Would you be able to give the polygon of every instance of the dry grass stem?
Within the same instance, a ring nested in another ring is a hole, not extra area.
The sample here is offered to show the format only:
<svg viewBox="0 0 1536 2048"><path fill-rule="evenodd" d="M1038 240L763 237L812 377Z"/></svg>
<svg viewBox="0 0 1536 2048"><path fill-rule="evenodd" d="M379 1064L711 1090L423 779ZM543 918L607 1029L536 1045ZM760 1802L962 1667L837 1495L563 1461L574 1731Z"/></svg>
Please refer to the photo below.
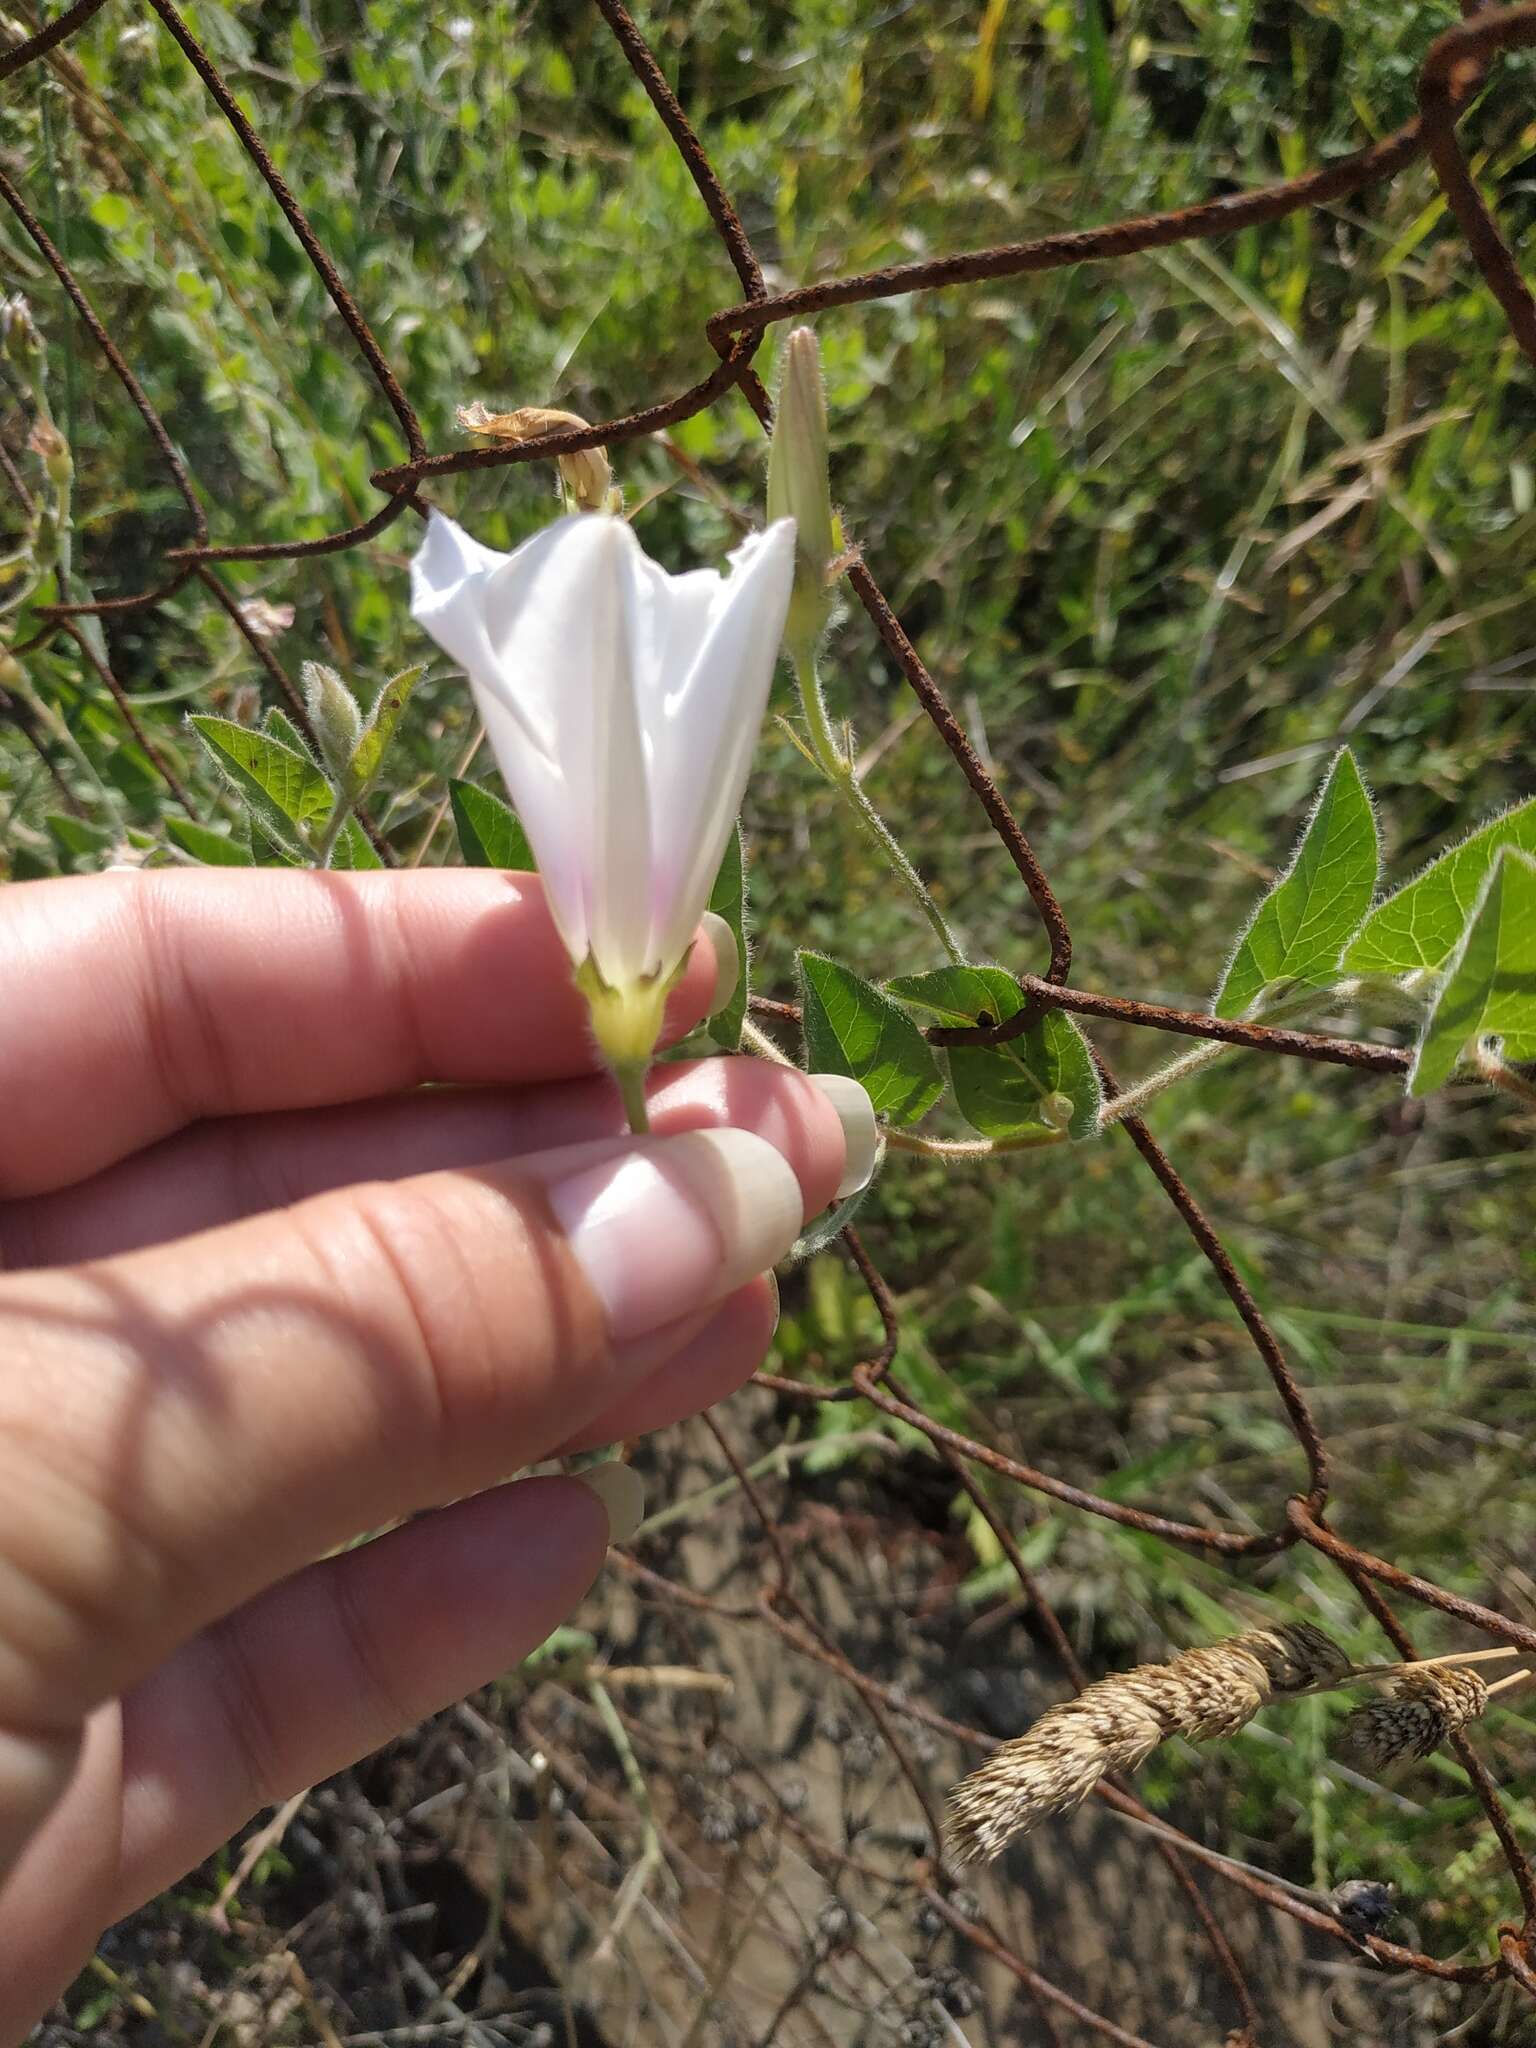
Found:
<svg viewBox="0 0 1536 2048"><path fill-rule="evenodd" d="M1162 1741L1177 1733L1195 1740L1224 1738L1236 1734L1271 1697L1297 1694L1347 1678L1351 1666L1341 1650L1321 1630L1304 1623L1253 1630L1214 1645L1186 1651L1166 1664L1147 1664L1096 1682L1076 1698L1048 1709L1025 1735L1004 1743L951 1793L948 1808L948 1847L959 1862L992 1860L1011 1839L1048 1815L1076 1809L1106 1774L1134 1771Z"/></svg>
<svg viewBox="0 0 1536 2048"><path fill-rule="evenodd" d="M1492 1660L1500 1660L1522 1654L1515 1646L1501 1646L1477 1650L1452 1652L1425 1659L1418 1659L1354 1668L1347 1681L1398 1678L1409 1672L1456 1666L1465 1666Z"/></svg>
<svg viewBox="0 0 1536 2048"><path fill-rule="evenodd" d="M1400 1760L1426 1757L1452 1734L1482 1715L1489 1701L1489 1687L1475 1672L1463 1669L1431 1668L1408 1672L1396 1682L1390 1694L1354 1710L1345 1721L1338 1743L1339 1754L1349 1763L1376 1772Z"/></svg>

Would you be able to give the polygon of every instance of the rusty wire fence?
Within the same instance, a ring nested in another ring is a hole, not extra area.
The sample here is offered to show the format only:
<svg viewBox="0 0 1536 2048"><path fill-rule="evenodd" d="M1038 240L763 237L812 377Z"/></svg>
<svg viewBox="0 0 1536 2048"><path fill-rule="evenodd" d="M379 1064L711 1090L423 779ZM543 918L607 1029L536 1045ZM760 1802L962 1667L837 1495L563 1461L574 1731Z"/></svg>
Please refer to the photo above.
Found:
<svg viewBox="0 0 1536 2048"><path fill-rule="evenodd" d="M769 327L841 306L1028 275L1226 235L1363 192L1427 157L1469 249L1527 359L1536 365L1536 303L1472 175L1456 125L1504 53L1536 46L1536 4L1473 6L1432 45L1418 73L1418 115L1374 145L1294 179L1175 211L771 291L740 215L638 25L618 0L593 0L681 157L740 281L741 300L712 314L700 339L716 360L694 385L625 416L508 445L436 453L368 320L219 71L170 0L143 0L196 72L284 215L406 438L407 461L372 474L382 502L366 520L315 540L243 543L218 539L169 431L96 308L16 184L0 169L0 195L35 246L136 410L185 509L188 534L153 587L93 604L57 604L31 645L62 631L76 643L177 800L192 807L119 682L75 622L80 615L151 610L196 580L226 615L306 733L305 704L266 639L253 629L214 565L334 554L367 542L407 514L428 511L421 488L436 478L634 439L683 422L738 389L767 429L773 408L752 361ZM1404 1657L1416 1651L1398 1608L1406 1601L1437 1610L1524 1654L1536 1654L1536 1630L1358 1549L1330 1527L1329 1451L1306 1393L1211 1219L1143 1119L1127 1114L1118 1121L1212 1270L1260 1359L1307 1468L1306 1493L1275 1502L1259 1533L1145 1511L1070 1484L930 1418L893 1374L900 1324L891 1292L860 1235L848 1228L842 1244L870 1293L885 1331L882 1346L835 1388L759 1374L761 1384L795 1403L862 1401L925 1437L992 1532L1067 1682L1081 1690L1088 1676L983 1480L985 1476L1214 1559L1263 1558L1303 1544L1333 1562ZM934 1782L913 1750L910 1730L926 1726L977 1755L993 1738L882 1683L847 1657L797 1587L797 1559L752 1473L712 1419L716 1445L759 1521L773 1572L755 1601L731 1604L623 1559L628 1581L648 1599L762 1630L860 1696L923 1817L926 1839L900 1885L1019 1984L1046 2039L1060 2043L1063 2022L1138 2048L1149 2044L1063 1989L986 1923L943 1866ZM935 1045L992 1044L1016 1035L1049 1009L1378 1074L1406 1070L1406 1050L1188 1012L1073 986L1071 921L1013 811L856 546L858 507L849 507L849 584L1030 893L1048 954L1043 974L1025 966L1030 935L1020 935L1014 969L1027 1002L1007 1024L927 1032ZM1234 2048L1253 2048L1265 2023L1222 1921L1191 1873L1195 1870L1389 1971L1536 1996L1536 1871L1474 1746L1460 1733L1450 1740L1500 1847L1522 1907L1522 1921L1490 1930L1490 1958L1450 1961L1347 1926L1334 1911L1159 1822L1120 1784L1102 1783L1095 1795L1118 1813L1149 1824L1241 2016ZM76 0L43 28L0 54L0 82L46 59L108 3ZM786 1807L775 1821L830 1878L860 1869L860 1857L810 1829ZM754 997L759 1015L795 1023L793 1007ZM389 842L363 818L381 858L398 864ZM1107 1100L1118 1092L1114 1076L1096 1053ZM7 460L8 486L25 499L25 485ZM864 1873L889 1888L888 1871Z"/></svg>

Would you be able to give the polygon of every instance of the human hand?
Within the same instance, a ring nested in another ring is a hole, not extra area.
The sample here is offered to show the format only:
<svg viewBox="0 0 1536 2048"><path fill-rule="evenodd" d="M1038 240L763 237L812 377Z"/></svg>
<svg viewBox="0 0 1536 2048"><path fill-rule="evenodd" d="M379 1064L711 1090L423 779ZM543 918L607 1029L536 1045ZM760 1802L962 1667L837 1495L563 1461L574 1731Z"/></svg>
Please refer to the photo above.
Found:
<svg viewBox="0 0 1536 2048"><path fill-rule="evenodd" d="M873 1160L874 1121L857 1088L742 1059L658 1068L651 1081L652 1139L630 1140L612 1082L593 1072L584 1010L534 881L466 870L357 875L204 870L18 884L0 894L0 949L9 989L0 1022L0 1254L0 1919L0 2041L17 2040L87 1958L99 1932L208 1854L258 1809L326 1776L519 1660L573 1607L599 1570L611 1528L597 1493L571 1477L500 1482L545 1457L638 1434L703 1408L744 1381L766 1350L777 1308L770 1269L810 1217ZM709 938L696 945L667 1013L673 1038L700 1022L717 990ZM366 1546L327 1556L359 1533L435 1508Z"/></svg>

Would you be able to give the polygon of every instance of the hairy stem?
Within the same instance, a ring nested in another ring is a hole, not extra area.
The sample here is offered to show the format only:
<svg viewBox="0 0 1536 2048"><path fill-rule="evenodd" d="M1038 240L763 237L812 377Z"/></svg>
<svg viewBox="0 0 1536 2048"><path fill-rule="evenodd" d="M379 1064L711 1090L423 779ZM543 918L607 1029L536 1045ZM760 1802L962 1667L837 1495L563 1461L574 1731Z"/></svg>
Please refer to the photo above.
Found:
<svg viewBox="0 0 1536 2048"><path fill-rule="evenodd" d="M313 866L318 869L329 869L340 835L354 809L353 799L338 794L321 836L315 846Z"/></svg>
<svg viewBox="0 0 1536 2048"><path fill-rule="evenodd" d="M905 886L954 965L966 965L964 953L911 861L860 786L850 761L837 745L831 729L815 659L799 659L796 664L798 684L812 753L819 767L847 803L859 827L896 878Z"/></svg>
<svg viewBox="0 0 1536 2048"><path fill-rule="evenodd" d="M1102 1130L1129 1116L1139 1115L1144 1106L1167 1089L1199 1073L1226 1054L1243 1049L1223 1041L1205 1040L1105 1103L1099 1117ZM1352 993L1360 985L1356 979L1340 983L1330 990L1304 989L1278 1001L1261 1014L1244 1021L1276 1022L1325 1001L1333 1002Z"/></svg>
<svg viewBox="0 0 1536 2048"><path fill-rule="evenodd" d="M642 1060L613 1061L612 1069L625 1111L631 1133L635 1135L648 1135L650 1128L645 1092L645 1079L649 1062Z"/></svg>
<svg viewBox="0 0 1536 2048"><path fill-rule="evenodd" d="M1100 1128L1106 1128L1128 1116L1139 1115L1144 1106L1167 1089L1203 1070L1233 1048L1219 1041L1206 1040L1202 1042L1104 1103L1100 1117Z"/></svg>
<svg viewBox="0 0 1536 2048"><path fill-rule="evenodd" d="M999 1154L1022 1152L1067 1143L1067 1133L1054 1131L1026 1131L1010 1137L949 1140L928 1137L915 1133L882 1127L882 1133L888 1145L894 1149L953 1162L985 1158Z"/></svg>
<svg viewBox="0 0 1536 2048"><path fill-rule="evenodd" d="M744 1048L750 1049L754 1054L780 1066L793 1068L795 1064L769 1035L748 1017L743 1020L741 1041Z"/></svg>

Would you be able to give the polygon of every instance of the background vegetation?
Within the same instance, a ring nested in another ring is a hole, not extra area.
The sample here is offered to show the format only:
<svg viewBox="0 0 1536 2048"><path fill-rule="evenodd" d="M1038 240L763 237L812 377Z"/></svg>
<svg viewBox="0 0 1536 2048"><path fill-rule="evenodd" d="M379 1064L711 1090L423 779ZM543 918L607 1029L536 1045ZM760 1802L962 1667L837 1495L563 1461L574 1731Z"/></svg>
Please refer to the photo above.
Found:
<svg viewBox="0 0 1536 2048"><path fill-rule="evenodd" d="M1378 794L1389 880L1530 787L1536 511L1532 380L1420 165L1356 202L1207 245L823 316L836 491L873 567L1015 803L1073 920L1080 984L1199 1008L1341 740ZM715 4L642 20L777 281L788 283L1188 202L1297 171L1386 131L1411 111L1415 66L1452 6L1173 0ZM455 406L550 404L605 418L683 386L708 366L702 321L737 289L685 172L594 10L494 2L457 15L421 0L282 0L239 8L188 9L374 325L438 448L455 444ZM1396 1082L1236 1053L1160 1098L1153 1125L1218 1218L1316 1402L1337 1462L1338 1523L1354 1542L1536 1622L1536 1487L1531 1450L1532 1113L1468 1085L1409 1106ZM862 1222L903 1310L902 1373L933 1412L1098 1492L1171 1510L1269 1522L1301 1468L1266 1381L1173 1214L1122 1139L972 1169L894 1157ZM317 536L374 508L368 471L406 451L288 229L173 44L116 4L0 104L0 155L111 322L196 478L216 541ZM1305 1719L1149 1765L1142 1788L1230 1850L1309 1886L1360 1874L1396 1882L1425 1943L1445 1955L1510 1915L1508 1881L1457 1765L1439 1756L1392 1795L1326 1767L1323 1704ZM0 738L0 853L12 878L188 858L175 804L77 647L61 636L27 655ZM1159 1655L1266 1613L1320 1618L1361 1656L1381 1650L1344 1581L1308 1551L1235 1572L1010 1492L1006 1513L1093 1669ZM790 996L796 947L830 950L878 981L937 965L932 937L783 730L766 737L747 812L758 988ZM974 954L1037 969L1045 955L1028 899L861 617L834 637L827 690L860 737L872 792ZM8 216L0 262L44 329L50 404L76 462L72 597L141 589L187 528L152 445ZM181 723L191 709L254 723L271 686L223 612L196 586L107 626L111 665L208 825L234 815ZM776 1496L923 1520L961 1543L947 1619L992 1618L1045 1689L1056 1674L1008 1603L1008 1570L912 1445L894 1467L869 1414L837 1406ZM222 571L231 593L295 609L276 654L334 663L364 698L424 649L405 617L409 522L347 554ZM762 504L762 439L745 403L734 397L613 459L649 550L668 561L715 559ZM210 1870L72 1995L55 2038L214 2039L261 1938L200 1949L193 1986L167 1965L163 1930L194 1926L222 1873ZM458 859L444 775L482 772L466 691L439 662L415 695L374 814L406 862ZM842 1378L875 1329L857 1278L828 1252L787 1288L779 1370ZM1517 248L1536 214L1529 61L1512 59L1470 121L1478 172ZM434 494L486 541L507 545L551 515L547 470L457 478ZM1536 1840L1531 1722L1506 1713L1479 1740L1527 1842ZM258 1868L252 1928L287 1924L301 1851ZM0 439L25 475L30 408L13 366L0 389ZM1101 1040L1123 1077L1146 1073L1170 1048L1111 1030ZM799 1423L749 1403L739 1425L759 1450ZM313 2020L291 2003L260 2039L314 2039ZM1395 1019L1340 1010L1328 1021L1356 1033ZM1502 2007L1473 2026L1516 2038Z"/></svg>

